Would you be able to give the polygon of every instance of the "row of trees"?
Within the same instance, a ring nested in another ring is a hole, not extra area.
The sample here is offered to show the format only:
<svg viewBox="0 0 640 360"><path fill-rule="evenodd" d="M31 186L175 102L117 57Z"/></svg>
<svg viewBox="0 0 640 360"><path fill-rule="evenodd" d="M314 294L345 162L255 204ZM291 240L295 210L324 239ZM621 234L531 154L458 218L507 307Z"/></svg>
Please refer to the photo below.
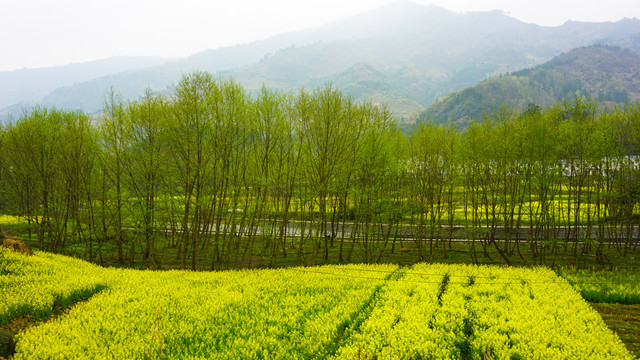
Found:
<svg viewBox="0 0 640 360"><path fill-rule="evenodd" d="M272 263L286 257L308 264L331 261L378 261L394 250L399 239L414 245L417 260L433 260L436 249L449 250L456 239L462 239L474 261L497 254L506 264L517 258L534 263L552 263L558 254L570 254L574 260L585 254L595 254L605 264L604 248L614 246L624 255L635 250L638 183L637 149L640 136L640 105L605 111L591 100L577 98L545 110L532 106L524 113L505 108L463 131L427 123L418 124L408 137L400 132L385 107L370 103L355 103L331 86L292 95L264 88L252 97L235 81L214 78L210 73L196 72L182 76L172 97L162 97L147 91L139 101L124 103L113 90L107 94L103 114L95 121L84 113L38 108L0 129L0 212L26 218L28 237L50 251L73 251L102 264L113 256L119 263L158 265L171 255L181 267L196 269L251 265L257 256Z"/></svg>

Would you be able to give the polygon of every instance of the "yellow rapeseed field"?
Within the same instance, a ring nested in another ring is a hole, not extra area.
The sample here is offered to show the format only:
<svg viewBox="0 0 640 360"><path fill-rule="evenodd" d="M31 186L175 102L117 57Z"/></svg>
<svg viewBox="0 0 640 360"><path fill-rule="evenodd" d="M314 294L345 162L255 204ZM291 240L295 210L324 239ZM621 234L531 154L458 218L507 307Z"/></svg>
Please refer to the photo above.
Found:
<svg viewBox="0 0 640 360"><path fill-rule="evenodd" d="M394 265L351 265L280 269L214 272L154 271L102 268L76 259L41 252L29 257L2 249L4 259L0 279L0 322L6 323L23 316L45 318L55 306L64 307L78 300L87 299L59 317L30 328L17 336L17 351L13 359L266 359L484 359L632 359L623 344L605 325L600 317L566 281L544 268L529 269L458 265L422 264L401 268Z"/></svg>

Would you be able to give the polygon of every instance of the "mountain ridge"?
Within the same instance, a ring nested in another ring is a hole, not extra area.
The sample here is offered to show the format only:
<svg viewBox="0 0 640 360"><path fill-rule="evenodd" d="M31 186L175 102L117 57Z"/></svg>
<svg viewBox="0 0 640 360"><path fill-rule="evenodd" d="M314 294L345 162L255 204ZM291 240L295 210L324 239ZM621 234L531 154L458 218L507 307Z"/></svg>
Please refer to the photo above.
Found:
<svg viewBox="0 0 640 360"><path fill-rule="evenodd" d="M464 128L471 119L481 120L485 114L490 114L502 106L511 106L517 109L524 109L533 104L543 107L548 107L565 98L571 98L575 96L588 96L608 105L619 105L629 101L640 101L640 54L628 48L598 45L594 46L577 48L559 55L547 62L535 67L497 76L484 80L476 85L451 94L435 103L420 114L418 122L430 120L436 123L453 123Z"/></svg>
<svg viewBox="0 0 640 360"><path fill-rule="evenodd" d="M347 89L345 93L359 100L386 102L397 118L410 121L436 100L491 76L538 65L571 48L601 43L617 44L626 42L635 47L635 36L640 33L640 20L628 19L613 23L592 23L568 22L558 27L547 27L521 22L497 10L486 12L456 13L434 5L423 6L407 1L400 1L357 15L332 22L324 26L277 35L260 41L200 52L186 58L135 71L108 75L56 89L41 98L40 104L96 112L101 110L104 92L112 86L126 98L137 99L148 85L155 91L169 92L182 73L197 69L217 73L237 80L250 90L256 90L263 85L289 90L315 87L331 82ZM0 112L15 113L18 105ZM382 79L393 80L391 84L383 84ZM363 78L364 74L371 74L371 79ZM362 64L370 66L367 71Z"/></svg>
<svg viewBox="0 0 640 360"><path fill-rule="evenodd" d="M86 81L102 76L155 66L171 60L167 58L147 56L115 56L93 61L41 68L27 68L0 72L0 108L19 102L31 102L40 100L43 96L60 87L73 85L75 83Z"/></svg>

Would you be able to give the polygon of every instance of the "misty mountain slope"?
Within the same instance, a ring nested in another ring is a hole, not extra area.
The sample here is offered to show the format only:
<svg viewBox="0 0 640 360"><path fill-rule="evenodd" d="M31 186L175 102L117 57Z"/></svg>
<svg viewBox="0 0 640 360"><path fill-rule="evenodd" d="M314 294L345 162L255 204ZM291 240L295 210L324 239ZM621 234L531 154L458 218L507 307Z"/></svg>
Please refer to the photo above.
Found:
<svg viewBox="0 0 640 360"><path fill-rule="evenodd" d="M458 14L433 6L422 6L404 2L390 5L360 16L357 25L376 24L373 36L356 40L345 40L312 44L304 47L294 47L280 51L254 65L226 72L251 89L265 85L287 89L318 86L329 78L357 100L370 100L387 103L398 118L413 119L417 111L449 93L472 85L490 76L537 65L564 51L576 47L599 42L610 42L640 31L640 21L634 20L596 24L571 22L559 27L544 27L520 22L498 11ZM360 85L352 87L347 78L340 78L354 65L367 63L388 79L394 79L393 94L379 86L380 82L372 81L363 89L363 79L358 79ZM326 73L335 73L328 77Z"/></svg>
<svg viewBox="0 0 640 360"><path fill-rule="evenodd" d="M28 103L39 101L42 97L58 88L94 79L102 76L155 66L165 63L170 60L165 58L155 57L114 57L97 61L46 68L28 69L0 72L0 108L21 102Z"/></svg>
<svg viewBox="0 0 640 360"><path fill-rule="evenodd" d="M482 119L485 113L490 114L501 106L508 105L522 110L532 103L542 107L547 107L564 98L587 95L593 97L606 104L622 104L626 101L640 100L640 54L630 49L604 46L582 47L562 54L542 65L505 75L493 77L479 83L475 86L451 94L432 105L420 115L419 120L432 120L437 123L454 123L464 127L472 119Z"/></svg>
<svg viewBox="0 0 640 360"><path fill-rule="evenodd" d="M409 121L416 118L420 111L451 92L461 90L491 76L538 65L563 52L577 47L603 43L612 44L631 42L640 32L640 20L624 20L614 23L591 23L569 22L559 27L545 27L521 22L498 11L464 13L455 13L433 5L424 6L405 1L401 1L320 27L276 36L252 43L202 52L187 58L140 71L131 71L58 89L44 99L44 104L83 109L88 112L100 111L105 91L112 85L127 98L136 99L147 85L158 91L167 91L182 73L196 69L220 73L226 77L233 77L252 91L264 85L288 90L317 87L331 81L359 101L386 102L397 117Z"/></svg>
<svg viewBox="0 0 640 360"><path fill-rule="evenodd" d="M619 46L631 49L639 53L640 53L640 32L632 35L613 40L609 42L603 42L603 44L614 46Z"/></svg>
<svg viewBox="0 0 640 360"><path fill-rule="evenodd" d="M384 72L379 70L364 62L356 64L347 70L328 79L327 83L332 83L335 87L357 99L364 101L370 100L382 104L395 104L397 108L401 108L405 111L396 111L395 115L400 123L408 122L413 115L422 109L419 98L406 87L403 81L397 79Z"/></svg>

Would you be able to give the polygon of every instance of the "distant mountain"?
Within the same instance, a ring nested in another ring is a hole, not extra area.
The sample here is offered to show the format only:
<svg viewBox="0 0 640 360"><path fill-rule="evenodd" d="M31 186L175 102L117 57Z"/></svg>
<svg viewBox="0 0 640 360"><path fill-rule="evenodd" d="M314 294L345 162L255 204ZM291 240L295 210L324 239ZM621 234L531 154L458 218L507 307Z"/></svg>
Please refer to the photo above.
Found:
<svg viewBox="0 0 640 360"><path fill-rule="evenodd" d="M265 40L200 52L186 58L177 60L160 59L149 66L127 67L82 76L84 67L92 68L93 63L73 64L55 68L21 70L14 72L0 73L0 83L5 85L7 92L0 84L0 120L10 114L17 116L25 109L36 104L83 110L90 113L100 111L103 105L104 94L112 86L126 99L136 100L148 86L156 92L164 92L171 88L182 74L196 69L213 72L217 72L250 65L259 62L264 56L296 44L305 45L323 40L331 40L356 34L350 33L341 33L337 30L322 31L318 29L309 29L274 36ZM41 80L54 77L57 82L45 82ZM107 59L96 63L108 62L113 59ZM20 86L14 92L11 86ZM117 56L115 59L126 59Z"/></svg>
<svg viewBox="0 0 640 360"><path fill-rule="evenodd" d="M29 104L40 101L44 96L58 88L94 79L102 76L155 66L166 62L170 59L155 57L113 57L106 59L82 63L46 68L28 69L0 72L0 108L19 103Z"/></svg>
<svg viewBox="0 0 640 360"><path fill-rule="evenodd" d="M419 120L432 120L437 123L454 123L464 126L472 119L482 119L485 113L491 113L501 106L508 105L522 110L532 103L542 107L547 107L564 98L571 98L577 95L587 95L609 104L621 104L627 101L635 101L640 99L640 54L630 49L604 46L592 46L575 49L560 55L543 65L505 75L496 76L483 81L472 87L451 94L432 105L419 116Z"/></svg>
<svg viewBox="0 0 640 360"><path fill-rule="evenodd" d="M145 69L109 75L57 89L41 99L42 104L81 109L92 113L101 109L105 91L112 85L127 98L134 99L143 93L144 87L148 86L157 91L169 91L182 73L196 69L220 73L234 78L251 90L265 85L290 90L316 87L331 82L358 100L368 100L387 103L398 119L407 122L414 120L420 111L451 92L463 89L491 76L538 65L565 51L578 47L596 44L636 44L640 29L640 19L627 19L612 23L593 23L569 22L557 27L545 27L521 22L498 11L458 14L433 5L424 6L405 1L399 1L374 10L320 27L281 35L253 43L206 51L181 60Z"/></svg>
<svg viewBox="0 0 640 360"><path fill-rule="evenodd" d="M414 119L419 111L450 92L462 89L490 76L538 65L563 52L579 46L626 41L633 36L640 34L640 21L627 19L614 23L596 23L570 22L558 27L543 27L518 21L498 11L458 14L433 5L423 6L408 2L399 2L330 25L326 28L355 32L359 37L312 44L302 47L290 47L263 59L257 64L226 72L247 86L255 89L262 84L287 89L318 86L328 82L336 84L358 100L371 100L387 103L396 116L407 121Z"/></svg>

